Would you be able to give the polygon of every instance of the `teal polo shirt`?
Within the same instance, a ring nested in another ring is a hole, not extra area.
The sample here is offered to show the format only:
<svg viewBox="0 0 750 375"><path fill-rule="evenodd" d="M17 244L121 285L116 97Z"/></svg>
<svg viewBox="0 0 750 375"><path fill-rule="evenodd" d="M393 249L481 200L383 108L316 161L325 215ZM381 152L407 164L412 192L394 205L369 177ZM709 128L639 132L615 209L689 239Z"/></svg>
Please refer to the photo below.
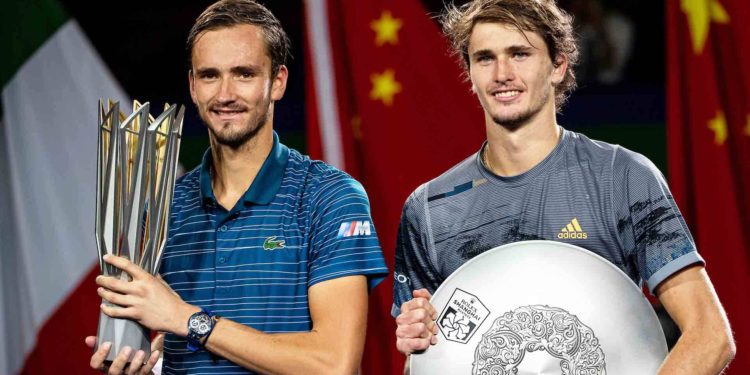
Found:
<svg viewBox="0 0 750 375"><path fill-rule="evenodd" d="M303 332L312 329L307 290L314 284L335 278L353 275L366 275L370 289L378 284L388 273L370 214L369 202L363 187L347 174L319 161L312 160L281 144L274 132L274 145L250 187L230 211L218 204L212 190L211 178L212 158L210 150L206 151L201 166L181 177L176 183L171 214L168 241L162 257L161 276L186 302L208 309L223 317L268 333ZM185 338L170 334L165 337L163 374L207 374L250 373L225 359L216 357L206 351L188 352Z"/></svg>

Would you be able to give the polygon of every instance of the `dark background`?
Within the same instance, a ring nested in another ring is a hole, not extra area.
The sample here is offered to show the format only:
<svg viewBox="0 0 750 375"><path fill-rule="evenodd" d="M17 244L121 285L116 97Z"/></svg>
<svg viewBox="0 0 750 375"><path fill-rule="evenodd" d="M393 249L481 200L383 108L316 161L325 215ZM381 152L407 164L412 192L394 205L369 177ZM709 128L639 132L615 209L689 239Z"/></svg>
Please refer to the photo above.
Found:
<svg viewBox="0 0 750 375"><path fill-rule="evenodd" d="M141 101L150 101L155 108L161 108L164 102L186 104L187 108L180 161L188 170L197 165L208 143L205 129L190 100L187 81L187 55L184 42L196 17L213 1L191 1L187 2L130 0L125 7L114 8L82 1L62 0L64 7L79 23L128 95ZM664 4L659 1L635 0L601 0L602 9L618 11L632 22L635 31L632 53L621 81L616 84L602 84L594 80L580 79L578 88L562 111L557 121L566 128L582 132L592 138L621 144L646 155L666 173L664 67ZM305 152L305 116L303 50L305 28L302 0L282 0L277 1L263 1L280 20L292 41L292 58L288 65L290 77L285 97L276 106L274 126L284 143ZM422 0L426 10L433 15L439 13L444 0ZM560 5L569 9L583 2L600 0L561 0Z"/></svg>

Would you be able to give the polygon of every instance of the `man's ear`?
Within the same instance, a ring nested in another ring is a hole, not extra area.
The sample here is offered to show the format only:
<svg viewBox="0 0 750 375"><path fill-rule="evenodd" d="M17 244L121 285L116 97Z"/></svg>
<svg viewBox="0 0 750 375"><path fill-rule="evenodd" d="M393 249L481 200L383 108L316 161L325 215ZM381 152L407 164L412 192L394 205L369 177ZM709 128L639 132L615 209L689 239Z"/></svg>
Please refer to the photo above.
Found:
<svg viewBox="0 0 750 375"><path fill-rule="evenodd" d="M280 65L278 71L276 75L273 79L271 89L271 99L274 101L280 100L284 95L287 83L288 75L288 68L284 65Z"/></svg>
<svg viewBox="0 0 750 375"><path fill-rule="evenodd" d="M465 79L470 83L470 87L471 91L473 94L477 94L477 88L473 80L471 73L471 67L469 66L468 65L467 69L464 74L465 74Z"/></svg>
<svg viewBox="0 0 750 375"><path fill-rule="evenodd" d="M558 54L553 62L552 82L555 86L562 82L565 77L567 71L568 65L568 57L564 54Z"/></svg>
<svg viewBox="0 0 750 375"><path fill-rule="evenodd" d="M197 103L195 91L195 80L194 76L193 71L191 68L188 72L189 89L191 98L194 104L198 104Z"/></svg>

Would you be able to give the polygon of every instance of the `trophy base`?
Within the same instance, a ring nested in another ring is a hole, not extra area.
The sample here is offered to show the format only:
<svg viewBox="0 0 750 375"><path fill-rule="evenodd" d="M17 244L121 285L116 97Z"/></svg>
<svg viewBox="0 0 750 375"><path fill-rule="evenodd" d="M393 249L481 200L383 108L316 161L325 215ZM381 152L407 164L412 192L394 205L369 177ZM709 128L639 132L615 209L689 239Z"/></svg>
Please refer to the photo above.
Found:
<svg viewBox="0 0 750 375"><path fill-rule="evenodd" d="M111 342L112 345L105 361L109 364L115 359L122 349L127 346L132 349L128 362L130 362L138 350L144 351L146 355L144 361L148 359L151 353L151 349L150 330L142 326L138 323L128 319L112 318L100 311L97 339L96 350L105 342Z"/></svg>

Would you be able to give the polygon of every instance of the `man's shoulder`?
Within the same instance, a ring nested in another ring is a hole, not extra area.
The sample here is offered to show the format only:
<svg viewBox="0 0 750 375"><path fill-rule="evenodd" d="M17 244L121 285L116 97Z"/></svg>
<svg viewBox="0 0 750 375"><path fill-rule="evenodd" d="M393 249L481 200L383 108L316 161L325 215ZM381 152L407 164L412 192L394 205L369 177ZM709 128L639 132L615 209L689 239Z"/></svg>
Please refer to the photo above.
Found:
<svg viewBox="0 0 750 375"><path fill-rule="evenodd" d="M585 157L592 160L606 161L611 162L613 157L621 150L624 148L620 145L594 139L592 139L582 133L566 130L570 137L574 146L578 157Z"/></svg>
<svg viewBox="0 0 750 375"><path fill-rule="evenodd" d="M576 149L575 154L578 159L587 159L593 164L599 164L606 167L611 170L613 174L618 175L634 171L645 172L658 172L658 169L651 160L642 154L638 153L618 144L614 144L589 138L583 134L571 131L569 131Z"/></svg>
<svg viewBox="0 0 750 375"><path fill-rule="evenodd" d="M345 194L358 193L365 195L364 189L358 181L345 172L323 161L313 159L294 150L290 149L287 175L295 181L307 194L312 199L318 200L332 196L336 196Z"/></svg>
<svg viewBox="0 0 750 375"><path fill-rule="evenodd" d="M478 166L478 153L474 153L438 176L422 184L413 191L407 199L405 204L405 208L409 208L413 206L420 206L432 200L450 196L453 193L457 193L463 191L464 187L471 188L482 176Z"/></svg>
<svg viewBox="0 0 750 375"><path fill-rule="evenodd" d="M646 181L664 181L663 174L651 160L642 154L619 145L591 139L582 134L572 132L576 149L575 155L579 163L586 158L592 169L604 173L611 179L616 192L630 181L643 185Z"/></svg>
<svg viewBox="0 0 750 375"><path fill-rule="evenodd" d="M188 172L177 178L175 182L174 197L175 200L187 194L195 192L199 193L200 189L200 178L201 166L199 165L192 170Z"/></svg>
<svg viewBox="0 0 750 375"><path fill-rule="evenodd" d="M648 172L655 172L659 171L653 162L648 158L642 154L628 149L624 147L619 147L618 151L613 160L613 166L616 171L620 170Z"/></svg>
<svg viewBox="0 0 750 375"><path fill-rule="evenodd" d="M427 182L427 184L432 192L429 194L441 192L447 189L451 189L458 184L464 183L468 180L475 178L481 177L478 166L478 153L473 153L443 173L435 178Z"/></svg>

